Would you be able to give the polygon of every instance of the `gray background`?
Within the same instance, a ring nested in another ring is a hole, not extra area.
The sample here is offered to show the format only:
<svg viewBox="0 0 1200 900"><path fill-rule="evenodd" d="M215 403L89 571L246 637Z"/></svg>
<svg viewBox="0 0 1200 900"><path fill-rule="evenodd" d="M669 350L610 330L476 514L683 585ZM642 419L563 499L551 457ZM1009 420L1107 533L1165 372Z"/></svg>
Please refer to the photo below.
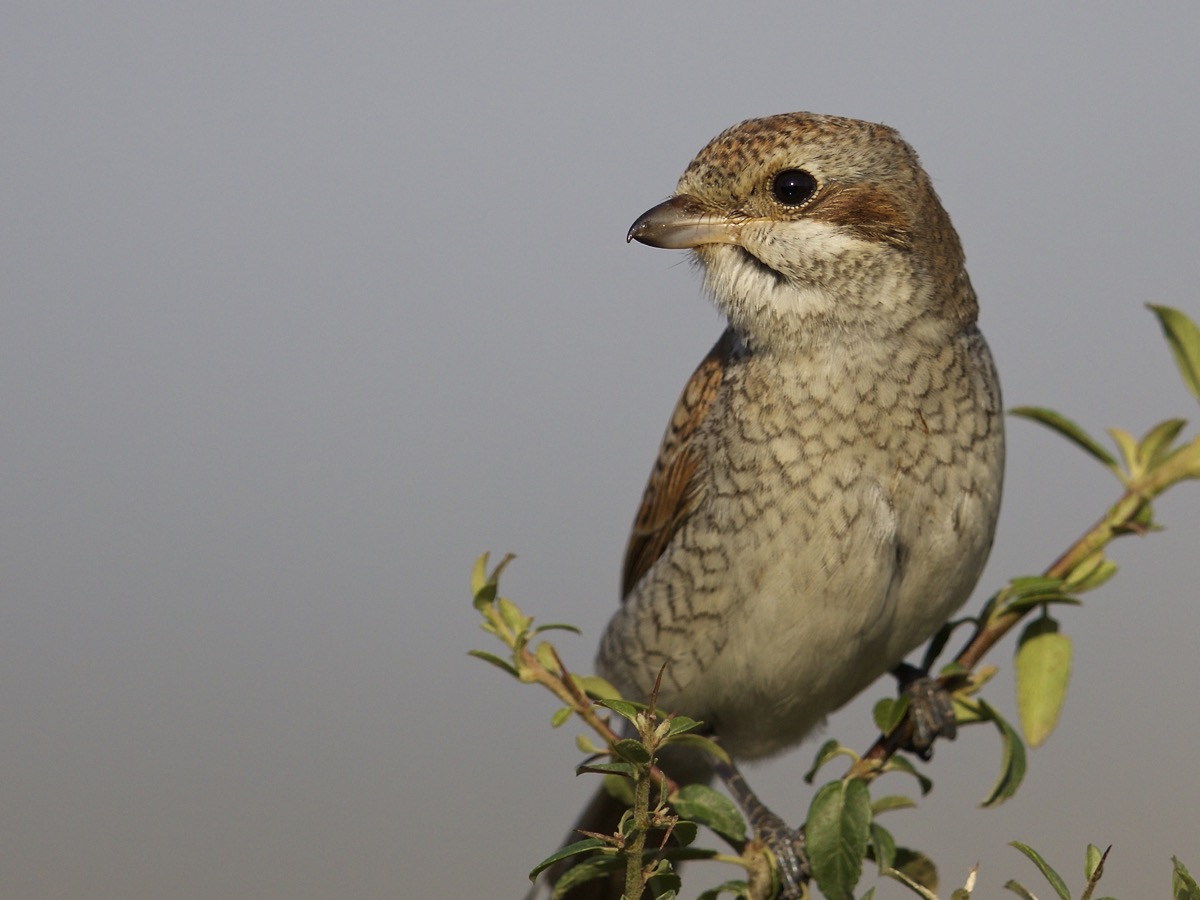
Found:
<svg viewBox="0 0 1200 900"><path fill-rule="evenodd" d="M1196 175L1200 16L1194 4L734 4L96 4L7 4L0 16L0 259L0 492L0 894L6 897L513 897L529 866L556 845L590 785L574 778L573 728L548 732L553 702L463 655L487 642L467 599L468 569L482 550L519 552L505 591L541 619L578 622L586 637L560 641L565 657L582 669L615 602L623 540L679 387L721 329L683 255L624 244L633 217L666 196L690 157L719 130L746 117L805 108L892 123L919 149L964 239L1009 404L1053 405L1096 431L1115 423L1139 432L1165 416L1195 414L1143 302L1172 303L1198 315L1200 180ZM1062 617L1079 650L1061 731L1036 754L1019 797L995 812L975 809L998 770L998 741L984 728L938 749L934 795L890 824L909 841L932 850L949 881L979 859L983 897L1017 874L1042 891L1032 866L1004 843L1017 837L1041 848L1078 886L1085 842L1114 843L1107 893L1165 897L1172 852L1199 870L1197 488L1188 485L1159 506L1167 533L1119 544L1120 579ZM1032 425L1012 420L1006 505L984 588L1043 566L1115 498L1115 481L1075 450ZM758 788L794 820L806 809L812 744L752 773ZM893 689L885 683L831 722L827 733L866 747L870 702ZM1012 713L1010 680L1002 674L989 696ZM695 886L735 875L710 867ZM993 657L1007 669L1011 641Z"/></svg>

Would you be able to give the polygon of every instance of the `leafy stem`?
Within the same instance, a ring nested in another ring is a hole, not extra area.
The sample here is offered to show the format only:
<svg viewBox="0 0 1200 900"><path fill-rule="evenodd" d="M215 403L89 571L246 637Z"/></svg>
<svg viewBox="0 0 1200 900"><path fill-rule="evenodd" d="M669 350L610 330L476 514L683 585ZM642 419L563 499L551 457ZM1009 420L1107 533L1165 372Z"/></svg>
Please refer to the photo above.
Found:
<svg viewBox="0 0 1200 900"><path fill-rule="evenodd" d="M1171 418L1151 428L1139 442L1123 429L1109 430L1121 456L1119 460L1076 424L1060 414L1043 408L1019 407L1010 412L1048 426L1098 460L1117 477L1125 489L1110 509L1037 577L1015 578L988 600L969 640L949 665L943 668L943 684L961 700L979 687L979 677L972 672L988 651L1036 608L1053 628L1056 624L1046 615L1050 603L1077 603L1075 595L1099 586L1116 572L1116 565L1104 557L1104 550L1115 538L1128 534L1144 534L1155 529L1151 502L1174 485L1189 479L1200 479L1200 436L1178 445L1174 444L1185 422ZM1167 307L1151 306L1161 325L1186 386L1200 399L1200 330L1186 315ZM879 735L872 747L851 766L850 775L870 780L882 772L885 764L912 736L912 723L903 718L895 727ZM945 642L944 636L934 640L937 649ZM1065 676L1060 690L1065 691Z"/></svg>

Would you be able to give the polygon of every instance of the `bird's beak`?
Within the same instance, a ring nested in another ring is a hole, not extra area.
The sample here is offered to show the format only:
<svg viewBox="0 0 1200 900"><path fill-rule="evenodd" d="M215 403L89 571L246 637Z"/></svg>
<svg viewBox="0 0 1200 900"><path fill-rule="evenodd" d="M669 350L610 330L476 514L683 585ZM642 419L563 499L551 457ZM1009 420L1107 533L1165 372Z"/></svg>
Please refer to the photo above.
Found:
<svg viewBox="0 0 1200 900"><path fill-rule="evenodd" d="M635 240L653 247L669 249L685 249L713 243L737 243L741 223L732 221L689 195L684 194L675 197L650 209L637 219L627 234L627 242Z"/></svg>

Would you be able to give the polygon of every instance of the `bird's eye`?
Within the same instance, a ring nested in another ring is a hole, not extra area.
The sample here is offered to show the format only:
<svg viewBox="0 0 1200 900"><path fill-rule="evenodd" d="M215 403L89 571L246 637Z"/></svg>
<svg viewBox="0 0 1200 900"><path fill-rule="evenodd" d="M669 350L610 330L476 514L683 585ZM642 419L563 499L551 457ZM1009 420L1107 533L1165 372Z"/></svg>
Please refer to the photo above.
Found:
<svg viewBox="0 0 1200 900"><path fill-rule="evenodd" d="M817 189L817 181L810 173L801 169L788 169L778 173L774 178L772 184L772 194L779 203L788 206L798 206L810 199Z"/></svg>

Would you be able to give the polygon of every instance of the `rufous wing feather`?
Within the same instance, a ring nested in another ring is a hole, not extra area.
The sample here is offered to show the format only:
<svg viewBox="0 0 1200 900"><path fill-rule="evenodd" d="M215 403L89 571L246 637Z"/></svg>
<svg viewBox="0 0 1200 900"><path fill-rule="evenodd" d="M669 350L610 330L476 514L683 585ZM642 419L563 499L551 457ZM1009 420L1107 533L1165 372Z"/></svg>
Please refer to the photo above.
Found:
<svg viewBox="0 0 1200 900"><path fill-rule="evenodd" d="M633 588L661 555L695 508L704 490L705 474L702 470L703 455L694 443L696 433L711 411L736 342L732 331L727 329L691 376L674 410L642 499L627 546L623 570L622 596L627 597Z"/></svg>

